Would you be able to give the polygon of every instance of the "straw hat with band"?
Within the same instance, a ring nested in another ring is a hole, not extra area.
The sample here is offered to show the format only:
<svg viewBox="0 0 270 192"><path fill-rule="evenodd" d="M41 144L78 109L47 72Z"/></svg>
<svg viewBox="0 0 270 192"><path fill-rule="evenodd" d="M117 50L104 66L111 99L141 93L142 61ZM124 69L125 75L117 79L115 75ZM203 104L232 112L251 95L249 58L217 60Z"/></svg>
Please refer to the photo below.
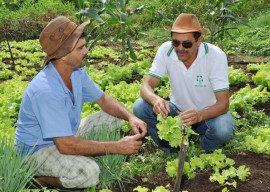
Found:
<svg viewBox="0 0 270 192"><path fill-rule="evenodd" d="M181 13L176 19L173 24L172 29L170 30L171 32L180 33L201 32L200 33L204 34L208 32L207 31L205 28L201 28L201 26L197 17L193 14Z"/></svg>
<svg viewBox="0 0 270 192"><path fill-rule="evenodd" d="M72 51L82 34L84 29L90 22L89 20L86 21L80 25L78 25L67 18L67 17L63 16L59 16L52 20L51 20L43 30L40 35L40 36L39 40L43 50L47 54L45 58L44 65L48 65L46 64L53 59L58 59L64 56Z"/></svg>

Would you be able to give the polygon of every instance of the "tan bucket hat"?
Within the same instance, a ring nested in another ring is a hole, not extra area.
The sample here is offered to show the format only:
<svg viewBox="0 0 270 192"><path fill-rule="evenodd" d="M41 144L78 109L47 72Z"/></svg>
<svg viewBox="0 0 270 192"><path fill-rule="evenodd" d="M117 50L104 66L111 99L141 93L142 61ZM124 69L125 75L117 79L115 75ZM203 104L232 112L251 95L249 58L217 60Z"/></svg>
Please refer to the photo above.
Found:
<svg viewBox="0 0 270 192"><path fill-rule="evenodd" d="M197 15L185 13L181 13L176 19L173 24L171 31L171 32L180 33L200 32L203 34L208 32L207 31L205 28L201 28L200 22L196 16Z"/></svg>
<svg viewBox="0 0 270 192"><path fill-rule="evenodd" d="M40 35L40 36L39 40L43 50L47 54L45 58L44 65L47 65L48 62L53 59L58 59L64 56L72 51L81 36L82 33L84 29L90 22L89 20L86 21L80 25L79 26L66 17L64 16L59 16L52 20L51 20L43 30Z"/></svg>

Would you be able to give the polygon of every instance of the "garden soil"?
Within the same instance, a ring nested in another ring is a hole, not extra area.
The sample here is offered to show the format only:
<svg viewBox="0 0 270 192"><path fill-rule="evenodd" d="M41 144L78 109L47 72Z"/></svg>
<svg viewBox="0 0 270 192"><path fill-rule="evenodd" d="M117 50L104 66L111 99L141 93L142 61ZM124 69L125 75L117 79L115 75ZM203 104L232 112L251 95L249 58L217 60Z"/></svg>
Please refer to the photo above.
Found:
<svg viewBox="0 0 270 192"><path fill-rule="evenodd" d="M244 182L237 180L237 188L231 187L226 187L232 192L270 192L270 155L264 155L251 152L242 153L230 155L226 156L235 160L235 167L240 167L238 166L245 165L249 168L251 173L247 180ZM161 185L172 191L174 186L175 180L169 177L165 171L157 174L150 175L146 175L142 177L138 177L128 183L124 183L125 188L126 192L132 192L135 187L140 186L146 187L150 189L150 191ZM220 192L224 187L220 186L217 182L214 183L210 182L209 178L212 173L210 170L205 172L197 173L195 178L189 181L185 176L182 178L181 191L186 190L189 192ZM122 191L117 187L112 191L117 192ZM142 182L146 180L148 182Z"/></svg>

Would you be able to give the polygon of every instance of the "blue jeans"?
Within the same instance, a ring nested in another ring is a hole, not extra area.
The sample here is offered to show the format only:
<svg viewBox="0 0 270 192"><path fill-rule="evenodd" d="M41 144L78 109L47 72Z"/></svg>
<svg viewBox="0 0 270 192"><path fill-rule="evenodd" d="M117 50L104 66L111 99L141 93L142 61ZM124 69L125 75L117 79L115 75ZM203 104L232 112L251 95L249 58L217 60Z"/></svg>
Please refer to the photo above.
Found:
<svg viewBox="0 0 270 192"><path fill-rule="evenodd" d="M193 130L200 135L200 143L202 148L207 152L209 152L216 149L220 146L228 142L232 138L234 130L234 121L229 111L226 113L211 119L205 120L199 123L192 125ZM135 115L146 123L147 123L147 127L148 133L157 145L165 152L170 152L172 149L167 141L161 140L158 136L157 129L156 124L157 126L157 115L153 111L153 106L141 98L138 98L133 105L133 111ZM169 116L175 117L179 114L174 110L174 106L169 100L168 102L170 107L170 111Z"/></svg>

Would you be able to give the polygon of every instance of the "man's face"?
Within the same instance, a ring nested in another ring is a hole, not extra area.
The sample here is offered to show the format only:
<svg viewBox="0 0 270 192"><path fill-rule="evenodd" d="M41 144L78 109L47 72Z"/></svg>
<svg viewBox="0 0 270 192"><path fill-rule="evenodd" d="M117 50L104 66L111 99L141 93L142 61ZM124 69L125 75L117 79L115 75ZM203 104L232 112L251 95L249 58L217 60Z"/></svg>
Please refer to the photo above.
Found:
<svg viewBox="0 0 270 192"><path fill-rule="evenodd" d="M67 61L67 65L74 68L79 68L85 66L85 59L87 55L88 51L86 47L86 42L84 38L80 38L77 43L73 50L68 54L66 55Z"/></svg>
<svg viewBox="0 0 270 192"><path fill-rule="evenodd" d="M193 35L193 33L186 33L182 34L178 33L173 33L172 36L172 42L174 46L174 48L179 60L181 60L187 67L191 67L190 66L196 58L197 57L198 47L199 47L201 42L202 42L202 37L199 38L198 41L196 41Z"/></svg>

